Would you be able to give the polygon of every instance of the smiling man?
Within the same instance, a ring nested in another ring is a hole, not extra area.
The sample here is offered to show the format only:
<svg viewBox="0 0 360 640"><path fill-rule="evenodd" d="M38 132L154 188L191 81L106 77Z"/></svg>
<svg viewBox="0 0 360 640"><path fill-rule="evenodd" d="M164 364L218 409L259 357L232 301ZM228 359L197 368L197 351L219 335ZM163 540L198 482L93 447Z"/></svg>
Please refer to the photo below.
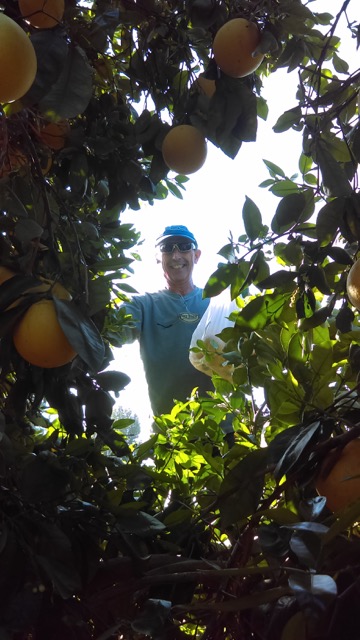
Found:
<svg viewBox="0 0 360 640"><path fill-rule="evenodd" d="M212 387L209 377L195 369L189 361L189 347L192 334L209 303L209 299L203 298L203 290L193 283L193 270L201 255L196 239L186 226L178 225L165 227L163 234L156 239L156 262L161 263L166 284L165 288L157 292L134 295L130 303L125 305L125 309L132 316L134 328L125 332L127 343L139 338L141 356L148 386L150 402L154 415L166 414L172 409L175 400L186 401L194 388L198 387L200 396Z"/></svg>

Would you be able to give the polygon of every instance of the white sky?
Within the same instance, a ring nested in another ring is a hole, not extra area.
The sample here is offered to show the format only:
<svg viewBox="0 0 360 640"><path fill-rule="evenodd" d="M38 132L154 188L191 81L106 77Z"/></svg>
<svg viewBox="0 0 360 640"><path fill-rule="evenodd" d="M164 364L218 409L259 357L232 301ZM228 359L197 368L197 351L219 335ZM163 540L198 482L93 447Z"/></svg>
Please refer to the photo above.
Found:
<svg viewBox="0 0 360 640"><path fill-rule="evenodd" d="M246 195L260 207L264 222L268 224L275 212L279 199L258 185L270 176L262 159L271 161L280 166L289 177L298 171L298 159L301 153L302 135L292 130L279 134L273 133L272 128L278 118L284 111L298 105L295 96L297 84L297 70L289 74L283 70L279 70L264 81L262 95L268 102L269 112L268 121L258 120L257 142L243 144L236 158L232 160L208 141L208 156L202 168L190 176L183 192L183 199L179 200L170 194L165 200L156 201L152 207L145 202L140 211L129 210L121 214L121 223L132 223L141 234L144 241L139 250L143 261L132 265L136 273L127 281L140 292L157 290L164 285L161 267L155 263L154 241L166 226L172 224L184 224L193 232L202 251L202 256L194 271L194 283L203 286L218 264L225 261L216 253L228 242L230 230L235 239L244 232L242 221L242 209ZM109 367L125 371L133 380L120 395L117 405L131 408L139 417L145 436L148 432L151 421L146 386L137 343L115 350L115 362ZM310 5L311 10L332 12L333 16L340 9L341 3L328 0L317 0ZM346 60L358 66L359 57L354 40L349 40L339 51ZM350 9L354 12L356 3L352 2Z"/></svg>

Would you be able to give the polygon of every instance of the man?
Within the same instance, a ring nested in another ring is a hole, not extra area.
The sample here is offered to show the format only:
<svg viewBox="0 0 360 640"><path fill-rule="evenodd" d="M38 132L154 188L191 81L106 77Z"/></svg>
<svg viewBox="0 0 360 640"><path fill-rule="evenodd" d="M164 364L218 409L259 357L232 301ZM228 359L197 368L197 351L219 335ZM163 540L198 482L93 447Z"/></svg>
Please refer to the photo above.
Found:
<svg viewBox="0 0 360 640"><path fill-rule="evenodd" d="M161 263L166 283L165 289L157 292L133 296L131 303L125 305L127 312L133 316L134 328L125 338L129 342L138 338L140 345L140 353L148 386L150 402L154 415L169 413L174 405L174 400L186 401L196 386L200 395L205 395L212 387L210 378L193 367L189 360L189 346L193 332L209 303L209 299L203 298L203 290L193 283L193 270L200 257L201 253L193 233L183 225L167 226L162 234L156 239L157 262ZM229 425L224 431L233 430Z"/></svg>

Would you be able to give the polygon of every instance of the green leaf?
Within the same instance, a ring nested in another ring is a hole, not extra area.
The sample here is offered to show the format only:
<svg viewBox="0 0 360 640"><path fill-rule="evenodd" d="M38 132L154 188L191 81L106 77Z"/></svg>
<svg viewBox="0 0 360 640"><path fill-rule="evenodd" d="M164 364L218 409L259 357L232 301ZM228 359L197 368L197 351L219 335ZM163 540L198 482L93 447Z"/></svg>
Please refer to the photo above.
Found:
<svg viewBox="0 0 360 640"><path fill-rule="evenodd" d="M347 74L349 70L349 64L344 60L340 58L336 52L334 52L332 59L333 64L336 72L341 73Z"/></svg>
<svg viewBox="0 0 360 640"><path fill-rule="evenodd" d="M59 322L65 334L73 348L89 367L91 371L98 372L103 366L105 351L105 347L103 341L99 332L92 320L83 314L79 308L73 301L63 300L54 297L54 301Z"/></svg>
<svg viewBox="0 0 360 640"><path fill-rule="evenodd" d="M300 606L305 605L308 607L311 606L311 600L314 599L314 605L317 609L319 600L323 600L323 607L328 606L337 597L337 586L335 581L331 576L327 575L304 573L302 574L298 573L290 576L289 579L289 585L294 593L299 602Z"/></svg>
<svg viewBox="0 0 360 640"><path fill-rule="evenodd" d="M277 165L270 161L263 159L264 164L266 165L269 170L271 176L274 177L279 176L285 178L285 174L283 170Z"/></svg>
<svg viewBox="0 0 360 640"><path fill-rule="evenodd" d="M307 271L307 277L309 281L309 286L312 288L316 287L319 291L325 295L331 295L331 290L327 281L324 269L316 265L311 265Z"/></svg>
<svg viewBox="0 0 360 640"><path fill-rule="evenodd" d="M183 199L183 195L178 187L173 183L169 181L168 180L167 185L168 189L173 195L179 199Z"/></svg>
<svg viewBox="0 0 360 640"><path fill-rule="evenodd" d="M323 324L330 317L332 312L330 306L326 306L317 310L316 310L312 316L305 319L301 321L300 327L302 331L308 331L317 327Z"/></svg>
<svg viewBox="0 0 360 640"><path fill-rule="evenodd" d="M73 118L83 113L88 105L92 95L93 85L93 70L84 51L79 46L74 46L69 49L66 61L62 68L62 72L57 81L39 103L40 108L42 113L47 114L53 117L55 115L63 119Z"/></svg>
<svg viewBox="0 0 360 640"><path fill-rule="evenodd" d="M285 179L275 182L274 186L271 186L269 190L275 195L281 197L288 195L292 193L299 193L299 186L293 181L289 179Z"/></svg>
<svg viewBox="0 0 360 640"><path fill-rule="evenodd" d="M351 194L352 190L351 186L344 169L339 162L335 160L334 156L330 152L324 142L320 140L316 145L316 149L315 160L319 166L322 176L323 186L329 196L336 197L347 196Z"/></svg>
<svg viewBox="0 0 360 640"><path fill-rule="evenodd" d="M224 265L220 265L218 268L210 277L204 288L204 297L212 297L217 295L227 288L233 281L237 280L239 270L238 265L229 263ZM243 279L245 281L245 275Z"/></svg>
<svg viewBox="0 0 360 640"><path fill-rule="evenodd" d="M282 198L278 205L274 216L271 223L271 228L274 233L280 234L290 229L298 222L304 219L304 215L307 207L307 201L304 193L291 193Z"/></svg>
<svg viewBox="0 0 360 640"><path fill-rule="evenodd" d="M281 270L272 274L265 279L257 283L258 288L263 289L275 289L279 290L283 287L288 290L289 285L293 284L295 279L298 275L294 272L290 272L285 270Z"/></svg>
<svg viewBox="0 0 360 640"><path fill-rule="evenodd" d="M265 121L267 120L269 109L268 105L265 99L261 96L257 96L257 115Z"/></svg>
<svg viewBox="0 0 360 640"><path fill-rule="evenodd" d="M69 50L69 45L66 39L54 30L43 29L31 32L30 39L35 49L37 60L37 73L34 82L27 93L22 98L23 105L30 105L39 103L42 98L46 95L59 78L65 65Z"/></svg>
<svg viewBox="0 0 360 640"><path fill-rule="evenodd" d="M300 121L302 114L300 107L296 107L286 111L279 117L277 121L273 127L273 131L276 133L284 132L290 128L294 125L298 125Z"/></svg>
<svg viewBox="0 0 360 640"><path fill-rule="evenodd" d="M256 141L257 125L257 103L256 96L243 80L231 78L223 74L217 81L217 90L211 100L207 114L207 120L204 126L203 116L193 113L191 117L191 123L203 130L206 137L224 152L229 158L235 158L243 141Z"/></svg>
<svg viewBox="0 0 360 640"><path fill-rule="evenodd" d="M300 245L298 239L293 239L288 242L277 242L274 246L274 255L281 261L288 266L294 266L299 267L303 259L303 252Z"/></svg>
<svg viewBox="0 0 360 640"><path fill-rule="evenodd" d="M166 529L165 525L158 519L143 511L138 510L134 511L126 507L120 506L117 512L118 519L117 520L116 529L120 532L128 534L134 534L140 537L145 538L152 537Z"/></svg>
<svg viewBox="0 0 360 640"><path fill-rule="evenodd" d="M118 392L122 390L129 384L131 380L129 376L123 372L117 371L111 371L107 370L97 374L94 378L98 383L104 391L109 391Z"/></svg>
<svg viewBox="0 0 360 640"><path fill-rule="evenodd" d="M247 196L246 195L242 213L244 225L245 230L248 236L251 241L256 240L259 236L263 228L262 221L261 213L259 209L252 199Z"/></svg>
<svg viewBox="0 0 360 640"><path fill-rule="evenodd" d="M342 198L337 198L327 203L319 210L316 221L316 228L317 238L322 247L330 243L334 240L339 229L340 221L344 216L346 204L345 200Z"/></svg>
<svg viewBox="0 0 360 640"><path fill-rule="evenodd" d="M167 624L169 622L172 602L164 599L151 598L146 600L144 604L131 623L131 628L138 634L147 636L150 638L156 638L161 637L164 628Z"/></svg>
<svg viewBox="0 0 360 640"><path fill-rule="evenodd" d="M249 452L236 466L231 469L225 477L221 485L218 498L222 527L225 528L239 521L255 512L261 499L267 462L267 452L265 448Z"/></svg>
<svg viewBox="0 0 360 640"><path fill-rule="evenodd" d="M300 467L308 458L309 447L317 436L321 428L321 422L317 420L309 425L305 426L300 430L296 426L297 434L289 441L289 445L277 464L274 472L274 476L280 479L282 476L287 475ZM291 433L288 428L286 436L290 439Z"/></svg>
<svg viewBox="0 0 360 640"><path fill-rule="evenodd" d="M264 328L269 322L275 320L280 317L284 309L287 305L291 296L291 292L294 290L295 284L288 288L292 291L284 293L278 293L276 292L259 296L250 301L238 314L236 320L236 326L243 330L256 330Z"/></svg>

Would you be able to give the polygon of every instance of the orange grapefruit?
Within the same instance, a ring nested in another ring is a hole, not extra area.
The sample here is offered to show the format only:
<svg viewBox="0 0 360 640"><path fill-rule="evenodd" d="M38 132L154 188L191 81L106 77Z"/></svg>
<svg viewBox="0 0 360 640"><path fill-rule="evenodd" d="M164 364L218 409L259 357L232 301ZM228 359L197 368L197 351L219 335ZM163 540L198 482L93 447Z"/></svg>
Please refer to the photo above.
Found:
<svg viewBox="0 0 360 640"><path fill-rule="evenodd" d="M194 126L185 124L175 126L169 130L164 139L162 145L162 153L164 161L170 169L180 174L188 175L197 171L203 166L206 159L207 153L207 145L206 140L202 133Z"/></svg>
<svg viewBox="0 0 360 640"><path fill-rule="evenodd" d="M19 8L22 16L34 27L46 29L55 27L62 20L65 6L64 0L19 0Z"/></svg>
<svg viewBox="0 0 360 640"><path fill-rule="evenodd" d="M71 345L62 329L58 320L54 300L44 299L32 304L16 325L13 335L13 339L14 345L18 353L27 361L36 366L44 368L53 368L62 366L68 363L76 356L76 352Z"/></svg>
<svg viewBox="0 0 360 640"><path fill-rule="evenodd" d="M347 293L350 302L356 309L360 310L360 257L352 266L349 272L346 285Z"/></svg>
<svg viewBox="0 0 360 640"><path fill-rule="evenodd" d="M356 438L347 444L339 454L336 450L331 451L325 459L321 466L320 472L316 481L316 488L319 494L326 497L326 503L328 508L333 512L344 508L353 502L360 498L360 438ZM327 469L330 467L330 472L327 475ZM335 464L331 467L332 460Z"/></svg>
<svg viewBox="0 0 360 640"><path fill-rule="evenodd" d="M57 122L49 122L42 127L40 131L40 137L43 142L50 148L54 150L60 150L65 146L67 137L68 137L70 129L69 123L65 120L60 120Z"/></svg>
<svg viewBox="0 0 360 640"><path fill-rule="evenodd" d="M12 102L22 97L29 89L33 83L36 75L37 67L37 60L35 50L31 41L23 29L13 20L4 14L0 12L0 103L5 103Z"/></svg>
<svg viewBox="0 0 360 640"><path fill-rule="evenodd" d="M246 76L254 72L262 62L264 55L260 53L253 55L259 44L261 37L260 32L256 24L243 18L235 18L225 23L216 33L213 43L213 52L216 63L223 73L231 77L238 78Z"/></svg>

